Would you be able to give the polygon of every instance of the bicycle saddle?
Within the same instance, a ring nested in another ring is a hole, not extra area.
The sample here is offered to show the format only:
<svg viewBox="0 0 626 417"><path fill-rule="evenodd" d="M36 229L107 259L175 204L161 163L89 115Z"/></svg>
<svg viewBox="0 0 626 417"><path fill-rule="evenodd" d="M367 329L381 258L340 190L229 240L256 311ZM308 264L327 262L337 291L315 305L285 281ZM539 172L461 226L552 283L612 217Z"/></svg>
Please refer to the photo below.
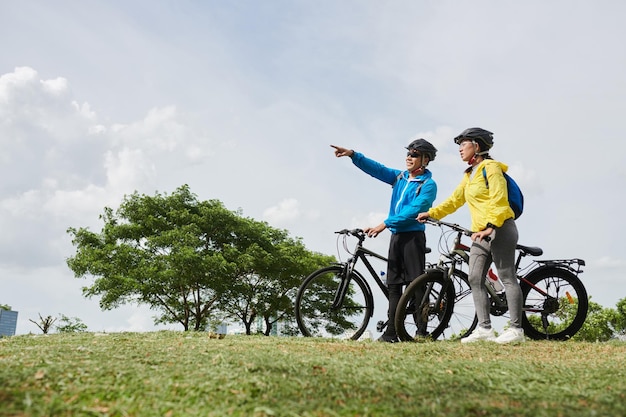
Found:
<svg viewBox="0 0 626 417"><path fill-rule="evenodd" d="M519 250L525 255L527 254L533 256L540 256L543 254L543 250L541 248L537 247L533 247L521 245L518 244L516 247Z"/></svg>

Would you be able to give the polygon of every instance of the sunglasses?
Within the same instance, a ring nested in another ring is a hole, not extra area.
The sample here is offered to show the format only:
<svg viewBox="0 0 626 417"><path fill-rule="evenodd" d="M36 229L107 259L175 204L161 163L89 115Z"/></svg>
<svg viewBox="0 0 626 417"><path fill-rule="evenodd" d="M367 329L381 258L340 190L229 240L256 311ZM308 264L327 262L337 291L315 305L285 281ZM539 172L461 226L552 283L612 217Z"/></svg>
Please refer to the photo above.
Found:
<svg viewBox="0 0 626 417"><path fill-rule="evenodd" d="M419 158L423 155L420 152L410 151L408 152L407 153L407 157L418 158Z"/></svg>

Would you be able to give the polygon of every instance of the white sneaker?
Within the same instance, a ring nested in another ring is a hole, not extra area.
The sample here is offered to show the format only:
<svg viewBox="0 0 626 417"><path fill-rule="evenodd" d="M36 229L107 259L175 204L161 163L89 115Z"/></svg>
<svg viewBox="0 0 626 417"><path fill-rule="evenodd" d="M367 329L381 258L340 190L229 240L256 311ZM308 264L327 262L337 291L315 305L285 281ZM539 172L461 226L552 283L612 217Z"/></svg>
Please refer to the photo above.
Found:
<svg viewBox="0 0 626 417"><path fill-rule="evenodd" d="M519 328L508 328L500 335L495 339L495 342L501 344L511 343L518 342L524 342L525 340L524 333L523 329Z"/></svg>
<svg viewBox="0 0 626 417"><path fill-rule="evenodd" d="M494 341L496 338L493 328L487 329L481 327L477 327L470 335L466 337L461 339L461 343L471 343L481 341Z"/></svg>

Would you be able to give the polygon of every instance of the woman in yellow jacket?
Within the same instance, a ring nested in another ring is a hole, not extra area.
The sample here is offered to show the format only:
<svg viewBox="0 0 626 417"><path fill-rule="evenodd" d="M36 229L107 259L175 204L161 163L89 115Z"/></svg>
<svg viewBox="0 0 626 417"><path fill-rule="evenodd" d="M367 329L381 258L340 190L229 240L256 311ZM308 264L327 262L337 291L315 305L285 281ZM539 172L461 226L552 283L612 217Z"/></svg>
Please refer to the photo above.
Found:
<svg viewBox="0 0 626 417"><path fill-rule="evenodd" d="M493 133L480 128L470 128L465 130L453 140L459 147L461 159L471 165L466 171L460 184L446 200L425 212L418 215L417 219L422 222L427 218L442 219L467 203L469 208L471 217L472 243L469 262L469 280L478 319L478 326L468 337L461 339L462 344L483 340L501 343L521 342L525 340L521 326L522 314L522 294L515 273L515 250L518 239L518 234L513 211L509 206L506 181L503 174L509 168L504 164L493 160L488 153L493 144ZM505 287L510 316L509 328L496 338L495 333L491 326L489 297L484 284L485 277L492 260Z"/></svg>

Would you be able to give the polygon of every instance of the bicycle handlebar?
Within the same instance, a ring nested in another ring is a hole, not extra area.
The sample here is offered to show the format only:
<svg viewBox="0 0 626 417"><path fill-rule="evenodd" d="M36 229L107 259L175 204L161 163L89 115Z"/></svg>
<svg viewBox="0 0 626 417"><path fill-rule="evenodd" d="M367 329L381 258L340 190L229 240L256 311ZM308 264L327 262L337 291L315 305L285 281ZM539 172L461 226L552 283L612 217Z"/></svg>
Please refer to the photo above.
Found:
<svg viewBox="0 0 626 417"><path fill-rule="evenodd" d="M442 225L450 228L458 232L460 232L466 235L466 236L470 236L474 233L473 232L457 224L444 222L430 217L428 217L425 221L425 223L438 226L442 226Z"/></svg>
<svg viewBox="0 0 626 417"><path fill-rule="evenodd" d="M474 232L461 226L457 224L445 222L429 217L425 221L425 223L438 226L445 226L463 234L467 236L471 236ZM336 234L347 235L351 235L360 238L365 238L366 236L365 232L359 228L353 229L344 229L334 232ZM490 240L490 238L486 236L485 240Z"/></svg>
<svg viewBox="0 0 626 417"><path fill-rule="evenodd" d="M339 231L336 231L335 234L350 235L360 238L365 238L365 233L362 229L358 228L354 229L343 229Z"/></svg>
<svg viewBox="0 0 626 417"><path fill-rule="evenodd" d="M461 226L457 224L445 222L429 217L425 221L425 223L438 226L445 226L465 235L471 237L474 232ZM487 241L489 241L492 239L488 236L482 238Z"/></svg>

